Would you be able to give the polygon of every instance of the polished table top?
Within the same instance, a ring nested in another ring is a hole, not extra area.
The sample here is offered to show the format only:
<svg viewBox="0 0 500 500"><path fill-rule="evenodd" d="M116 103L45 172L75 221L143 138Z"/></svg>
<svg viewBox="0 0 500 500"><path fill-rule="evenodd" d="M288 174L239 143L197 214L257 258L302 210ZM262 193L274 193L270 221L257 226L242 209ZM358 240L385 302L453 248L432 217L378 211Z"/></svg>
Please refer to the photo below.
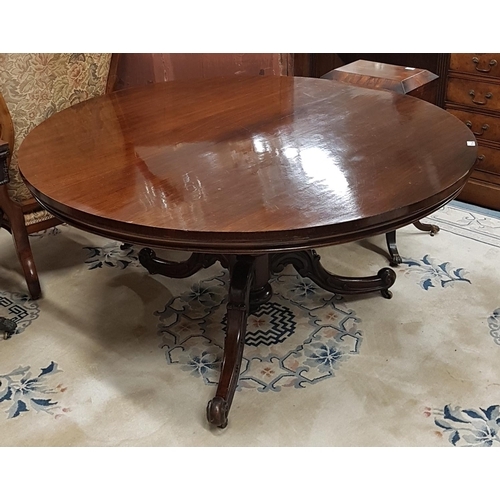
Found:
<svg viewBox="0 0 500 500"><path fill-rule="evenodd" d="M19 167L34 196L61 219L88 230L127 241L174 248L240 253L311 247L341 242L399 227L433 211L461 190L478 154L473 133L451 114L426 102L390 92L365 89L331 81L310 78L261 76L161 83L114 93L83 102L50 117L30 133L19 149Z"/></svg>

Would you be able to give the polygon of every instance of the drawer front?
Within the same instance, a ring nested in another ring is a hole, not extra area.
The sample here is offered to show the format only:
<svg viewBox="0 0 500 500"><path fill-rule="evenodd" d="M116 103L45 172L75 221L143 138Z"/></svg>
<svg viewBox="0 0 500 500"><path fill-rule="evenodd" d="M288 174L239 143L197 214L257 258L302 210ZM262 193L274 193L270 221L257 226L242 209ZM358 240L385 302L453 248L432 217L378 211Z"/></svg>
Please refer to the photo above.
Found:
<svg viewBox="0 0 500 500"><path fill-rule="evenodd" d="M458 197L458 199L465 202L487 207L496 210L500 210L500 186L479 180L470 179Z"/></svg>
<svg viewBox="0 0 500 500"><path fill-rule="evenodd" d="M500 143L500 116L496 117L493 117L476 113L457 110L452 109L448 109L448 111L459 119L471 129L475 136L481 139Z"/></svg>
<svg viewBox="0 0 500 500"><path fill-rule="evenodd" d="M478 161L476 162L475 169L495 174L500 176L500 149L494 149L483 145L479 145L478 150Z"/></svg>
<svg viewBox="0 0 500 500"><path fill-rule="evenodd" d="M478 82L471 80L450 77L448 80L446 100L458 104L483 110L500 111L500 85L493 83Z"/></svg>
<svg viewBox="0 0 500 500"><path fill-rule="evenodd" d="M455 71L459 71L471 74L496 77L500 77L500 54L493 54L479 53L477 54L451 54L450 61L450 70Z"/></svg>

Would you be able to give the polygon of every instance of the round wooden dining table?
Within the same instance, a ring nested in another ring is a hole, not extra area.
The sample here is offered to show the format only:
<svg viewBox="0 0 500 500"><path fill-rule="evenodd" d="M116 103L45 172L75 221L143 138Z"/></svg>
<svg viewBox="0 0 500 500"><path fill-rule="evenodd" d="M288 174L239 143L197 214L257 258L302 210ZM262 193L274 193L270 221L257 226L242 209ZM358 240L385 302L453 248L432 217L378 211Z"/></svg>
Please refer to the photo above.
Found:
<svg viewBox="0 0 500 500"><path fill-rule="evenodd" d="M453 115L427 102L386 91L365 89L334 81L296 77L257 76L167 82L129 89L84 101L50 117L30 133L19 149L19 166L25 182L40 204L62 221L95 234L142 246L140 261L149 272L176 278L186 277L217 262L229 270L230 280L227 302L227 323L220 377L215 396L207 405L207 419L214 425L225 428L237 384L244 346L247 316L273 296L269 278L291 263L298 273L334 294L380 293L388 299L397 275L391 268L381 268L376 274L364 277L337 276L323 267L314 248L347 242L390 231L423 218L456 197L465 184L478 155L474 134ZM153 247L192 251L189 259L178 263L156 257Z"/></svg>

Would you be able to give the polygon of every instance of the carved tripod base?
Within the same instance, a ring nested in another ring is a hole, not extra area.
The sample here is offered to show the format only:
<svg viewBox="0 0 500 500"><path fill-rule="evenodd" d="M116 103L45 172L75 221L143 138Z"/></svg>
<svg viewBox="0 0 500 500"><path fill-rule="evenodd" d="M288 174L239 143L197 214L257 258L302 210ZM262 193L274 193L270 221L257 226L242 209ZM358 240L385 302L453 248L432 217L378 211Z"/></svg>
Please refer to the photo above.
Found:
<svg viewBox="0 0 500 500"><path fill-rule="evenodd" d="M396 242L396 231L392 231L386 234L386 240L389 253L390 257L389 260L391 266L396 267L402 263L402 259L399 253ZM429 232L430 236L434 236L440 229L437 225L427 224L417 221L412 224L418 229L425 232Z"/></svg>
<svg viewBox="0 0 500 500"><path fill-rule="evenodd" d="M321 265L319 255L313 250L308 250L284 253L255 255L227 255L193 254L184 262L172 262L157 258L152 250L145 248L139 252L140 263L151 273L174 278L182 278L190 276L203 268L209 267L218 261L229 270L230 280L227 305L227 324L220 378L215 396L207 405L207 418L209 423L224 429L228 422L228 415L237 386L243 354L248 315L272 298L272 289L269 281L272 273L279 273L290 263L302 277L307 277L324 289L336 294L360 294L380 291L385 298L391 298L392 294L389 289L394 283L397 275L391 268L383 268L375 276L355 278L338 276L330 273Z"/></svg>

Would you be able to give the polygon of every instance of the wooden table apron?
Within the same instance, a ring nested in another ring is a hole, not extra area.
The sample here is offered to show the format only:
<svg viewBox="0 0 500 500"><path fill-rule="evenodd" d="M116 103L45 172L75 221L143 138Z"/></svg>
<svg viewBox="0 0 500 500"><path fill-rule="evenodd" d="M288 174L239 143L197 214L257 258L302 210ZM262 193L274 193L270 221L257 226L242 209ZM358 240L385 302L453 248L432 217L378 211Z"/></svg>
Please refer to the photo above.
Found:
<svg viewBox="0 0 500 500"><path fill-rule="evenodd" d="M244 343L247 314L272 298L269 278L290 263L303 276L334 293L349 294L377 292L390 299L395 272L383 267L376 275L360 278L336 276L323 268L313 248L346 242L393 230L425 217L458 195L468 179L478 151L473 133L451 114L424 101L395 93L360 88L333 81L306 78L261 76L168 82L118 92L83 102L50 117L30 133L19 149L19 166L26 183L39 203L61 220L92 233L148 247L189 250L192 256L182 263L160 260L150 248L142 248L139 261L151 272L182 279L219 261L230 273L227 311L228 319L220 379L215 397L208 403L207 416L212 424L225 428L237 384Z"/></svg>

